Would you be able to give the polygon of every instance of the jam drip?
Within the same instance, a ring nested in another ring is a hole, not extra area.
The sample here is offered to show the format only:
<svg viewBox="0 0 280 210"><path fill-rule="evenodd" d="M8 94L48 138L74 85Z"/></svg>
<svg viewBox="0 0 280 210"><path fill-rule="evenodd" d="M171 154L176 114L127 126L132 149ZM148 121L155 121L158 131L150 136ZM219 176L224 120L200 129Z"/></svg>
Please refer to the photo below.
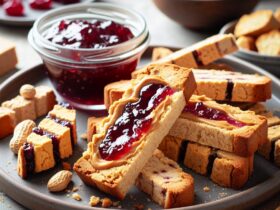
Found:
<svg viewBox="0 0 280 210"><path fill-rule="evenodd" d="M42 136L46 136L52 140L53 148L53 152L54 158L56 162L56 163L60 162L60 158L59 145L59 141L56 136L38 127L34 127L36 128L33 128L32 132L37 134L38 135Z"/></svg>
<svg viewBox="0 0 280 210"><path fill-rule="evenodd" d="M26 170L27 177L34 172L35 166L35 162L34 149L33 145L26 142L23 146L24 158L25 158L26 166L25 164Z"/></svg>
<svg viewBox="0 0 280 210"><path fill-rule="evenodd" d="M134 142L138 141L151 127L152 119L150 115L153 110L168 96L173 94L174 92L170 87L162 84L148 84L141 89L138 101L132 103L130 102L125 105L124 110L122 114L109 129L105 137L99 146L99 152L102 159L109 160L115 160L119 159L130 151L132 146Z"/></svg>
<svg viewBox="0 0 280 210"><path fill-rule="evenodd" d="M189 102L184 109L185 112L188 112L200 117L211 120L221 121L225 121L230 124L236 127L242 127L248 125L244 123L236 120L231 117L225 112L221 110L213 109L215 108L208 107L202 102Z"/></svg>
<svg viewBox="0 0 280 210"><path fill-rule="evenodd" d="M74 143L73 128L73 124L72 126L71 122L57 118L54 116L48 115L47 118L51 119L57 123L65 127L68 127L70 130L71 140L71 144L72 148L74 147Z"/></svg>
<svg viewBox="0 0 280 210"><path fill-rule="evenodd" d="M47 31L46 39L56 44L64 46L69 46L72 48L91 48L98 49L103 48L121 43L129 40L134 37L130 29L122 25L112 21L108 21L94 20L90 21L86 20L63 20L51 28Z"/></svg>

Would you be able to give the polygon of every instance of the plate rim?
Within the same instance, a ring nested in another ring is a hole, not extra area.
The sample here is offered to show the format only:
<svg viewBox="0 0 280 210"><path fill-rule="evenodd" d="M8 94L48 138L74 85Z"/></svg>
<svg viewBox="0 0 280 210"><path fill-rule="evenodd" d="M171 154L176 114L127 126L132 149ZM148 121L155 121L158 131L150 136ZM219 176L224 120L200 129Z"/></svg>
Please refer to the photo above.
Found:
<svg viewBox="0 0 280 210"><path fill-rule="evenodd" d="M276 178L280 176L280 171L278 171L270 178L265 181L254 186L248 189L230 196L225 197L218 200L186 207L175 208L173 209L180 210L194 210L203 209L207 207L209 209L227 209L236 207L241 208L239 207L245 208L261 203L269 197L275 194L280 191L280 178ZM32 206L26 205L26 202L15 199L15 196L11 189L15 187L20 190L20 193L25 193L25 197L27 195L32 196L34 200L41 199L42 201L49 202L56 205L61 208L76 209L86 210L95 209L104 209L106 208L94 207L89 207L81 205L73 204L69 204L59 200L60 199L51 197L46 194L37 191L22 185L19 183L13 182L13 179L0 167L0 184L3 189L2 190L8 195L15 200L28 208L34 209ZM231 55L223 57L232 62L236 62L251 69L257 73L270 77L272 81L272 85L276 85L280 90L280 80L275 76L259 67L255 65L242 60ZM35 65L31 67L26 68L17 72L6 80L0 85L0 99L2 90L13 83L13 80L39 68L44 64L42 63ZM149 49L159 46L149 46L148 50ZM257 199L257 201L252 204L251 202ZM179 49L174 47L168 47L174 49ZM251 191L254 191L254 195L252 195ZM160 46L163 47L167 47L169 46ZM236 203L237 199L239 202Z"/></svg>

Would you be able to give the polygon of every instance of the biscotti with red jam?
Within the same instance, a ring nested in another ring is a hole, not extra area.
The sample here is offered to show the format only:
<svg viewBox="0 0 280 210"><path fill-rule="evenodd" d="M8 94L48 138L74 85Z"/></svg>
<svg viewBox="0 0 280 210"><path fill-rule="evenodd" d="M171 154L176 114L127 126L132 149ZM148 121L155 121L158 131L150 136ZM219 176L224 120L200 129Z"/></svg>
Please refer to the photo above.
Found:
<svg viewBox="0 0 280 210"><path fill-rule="evenodd" d="M88 145L88 149L78 161L74 164L74 169L83 181L88 184L96 187L103 191L119 198L123 199L130 188L134 184L137 177L171 127L180 114L189 98L185 98L185 88L189 91L190 96L194 89L188 88L194 86L195 81L184 82L189 77L183 78L177 78L181 83L187 85L181 89L177 89L177 86L168 83L158 76L147 76L138 81L133 82L132 88L127 90L122 99L115 102L109 109L109 116L103 120L104 127L101 134L93 135L92 141ZM190 70L189 74L193 74Z"/></svg>
<svg viewBox="0 0 280 210"><path fill-rule="evenodd" d="M238 50L235 40L234 36L232 34L228 34L224 35L220 34L219 35L215 35L206 39L195 44L177 51L162 58L154 62L158 64L163 63L174 64L178 65L182 67L195 68L199 66L206 65L225 56L226 55L234 52Z"/></svg>
<svg viewBox="0 0 280 210"><path fill-rule="evenodd" d="M204 96L199 96L193 95L187 104L179 118L176 121L169 133L169 135L179 138L184 139L204 145L209 146L236 154L242 156L252 156L258 147L266 142L267 134L267 121L265 117L257 115L251 111L243 111L236 107L224 104L219 104L211 99Z"/></svg>
<svg viewBox="0 0 280 210"><path fill-rule="evenodd" d="M152 200L156 202L164 208L169 208L186 206L192 204L194 199L194 181L192 177L188 174L182 171L179 165L174 161L164 156L162 152L157 149L147 163L138 176L136 180L136 186L142 191L146 193L150 196ZM103 125L103 118L90 117L88 120L88 137L92 137L93 134L100 133Z"/></svg>
<svg viewBox="0 0 280 210"><path fill-rule="evenodd" d="M136 186L142 191L148 194L152 199L154 201L159 204L164 208L171 208L188 206L193 204L194 198L194 180L191 175L184 172L176 162L164 156L162 152L157 149L153 154L153 155L146 164L138 176L136 180Z"/></svg>

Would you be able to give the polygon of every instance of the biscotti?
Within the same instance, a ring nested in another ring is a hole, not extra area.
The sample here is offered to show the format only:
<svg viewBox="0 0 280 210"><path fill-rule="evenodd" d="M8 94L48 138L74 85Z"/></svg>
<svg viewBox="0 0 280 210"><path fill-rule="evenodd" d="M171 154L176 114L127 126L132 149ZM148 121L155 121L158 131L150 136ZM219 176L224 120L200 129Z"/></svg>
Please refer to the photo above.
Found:
<svg viewBox="0 0 280 210"><path fill-rule="evenodd" d="M279 56L280 54L280 31L278 30L273 30L259 36L256 41L256 46L258 50L259 53L262 54L275 56Z"/></svg>
<svg viewBox="0 0 280 210"><path fill-rule="evenodd" d="M182 170L176 162L164 156L162 152L157 149L147 163L138 176L136 180L136 186L142 191L148 194L152 199L154 201L161 205L164 208L168 208L185 206L193 204L194 194L194 181L192 177L188 174L182 171ZM92 137L93 134L100 133L103 125L103 118L90 117L88 120L88 137Z"/></svg>
<svg viewBox="0 0 280 210"><path fill-rule="evenodd" d="M250 176L253 171L253 159L254 155L247 157L243 157L227 152L226 152L209 147L187 141L179 138L175 139L171 136L166 136L159 148L166 156L178 162L183 161L184 165L196 172L202 175L210 177L212 181L216 183L221 186L238 189L242 187L248 180ZM168 147L168 145L173 145L173 147Z"/></svg>
<svg viewBox="0 0 280 210"><path fill-rule="evenodd" d="M240 36L258 36L264 33L274 29L278 29L279 28L279 24L275 18L272 11L270 10L259 10L247 15L244 15L241 17L236 25L234 32L235 36L239 37Z"/></svg>
<svg viewBox="0 0 280 210"><path fill-rule="evenodd" d="M258 75L254 74L245 74L237 72L222 71L214 70L201 70L195 69L193 71L197 85L195 93L197 95L205 95L215 100L225 101L240 102L254 102L265 101L271 98L272 90L271 79L265 76Z"/></svg>
<svg viewBox="0 0 280 210"><path fill-rule="evenodd" d="M194 199L194 181L192 177L188 174L182 171L179 165L174 161L165 157L161 151L156 150L153 155L149 160L144 167L136 180L136 186L142 191L148 194L152 199L154 201L161 205L164 208L171 208L187 206L192 204Z"/></svg>
<svg viewBox="0 0 280 210"><path fill-rule="evenodd" d="M14 111L10 109L4 107L0 107L0 126L1 124L0 133L0 139L9 135L12 134L14 129L16 125L16 116Z"/></svg>
<svg viewBox="0 0 280 210"><path fill-rule="evenodd" d="M255 51L256 49L255 43L255 39L253 37L245 36L240 36L237 40L236 42L239 47L245 50Z"/></svg>
<svg viewBox="0 0 280 210"><path fill-rule="evenodd" d="M0 76L1 76L6 73L15 68L18 61L14 44L8 40L1 38L0 39L1 46L0 49Z"/></svg>
<svg viewBox="0 0 280 210"><path fill-rule="evenodd" d="M203 96L197 96L193 95L181 115L176 121L169 133L169 135L179 138L184 139L204 145L209 146L236 154L242 156L252 156L258 147L266 142L267 134L267 121L265 117L257 115L251 111L243 111L238 108L223 104L219 104L214 101L213 100Z"/></svg>
<svg viewBox="0 0 280 210"><path fill-rule="evenodd" d="M103 120L104 124L104 128L101 134L97 134L93 136L92 141L88 145L88 149L78 161L74 164L74 169L83 181L88 184L94 186L107 193L109 193L121 199L123 199L130 188L134 183L138 175L171 127L185 106L185 101L189 99L184 97L185 88L191 92L194 91L188 88L193 86L194 81L185 82L189 75L182 79L178 77L178 81L185 85L184 89L177 89L177 86L167 83L159 77L155 76L147 76L139 81L135 81L135 85L124 94L123 98L112 105L109 110L109 116ZM119 133L119 129L125 129L125 133ZM136 124L133 123L135 118L138 119ZM140 107L142 112L138 112ZM138 131L133 135L133 131ZM120 139L122 143L118 142Z"/></svg>
<svg viewBox="0 0 280 210"><path fill-rule="evenodd" d="M36 110L37 117L40 117L47 114L50 110L52 110L55 104L56 104L56 100L55 95L53 91L50 87L44 86L39 86L35 88L36 90L35 100Z"/></svg>
<svg viewBox="0 0 280 210"><path fill-rule="evenodd" d="M165 57L173 53L174 52L170 50L170 49L162 47L157 47L153 49L152 54L152 62L155 61L156 61Z"/></svg>
<svg viewBox="0 0 280 210"><path fill-rule="evenodd" d="M208 38L189 47L184 48L175 52L156 61L153 63L165 63L174 64L178 65L182 67L195 68L202 65L206 65L226 55L236 51L238 48L235 42L234 36L230 34L224 35L219 34Z"/></svg>

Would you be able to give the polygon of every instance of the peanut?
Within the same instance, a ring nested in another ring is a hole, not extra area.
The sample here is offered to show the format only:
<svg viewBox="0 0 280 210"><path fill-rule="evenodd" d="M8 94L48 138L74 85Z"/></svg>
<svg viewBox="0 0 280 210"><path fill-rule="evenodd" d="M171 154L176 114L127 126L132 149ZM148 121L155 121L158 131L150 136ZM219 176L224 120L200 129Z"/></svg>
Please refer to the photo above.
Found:
<svg viewBox="0 0 280 210"><path fill-rule="evenodd" d="M34 86L27 84L25 85L23 85L20 89L20 95L24 98L29 100L34 99L34 98L36 94L36 90Z"/></svg>
<svg viewBox="0 0 280 210"><path fill-rule="evenodd" d="M21 146L26 142L28 136L32 131L32 130L36 125L34 121L30 120L24 120L15 127L14 134L11 140L9 145L11 150L16 154L18 154L18 151Z"/></svg>
<svg viewBox="0 0 280 210"><path fill-rule="evenodd" d="M49 181L48 182L47 186L49 191L52 192L58 192L63 191L67 187L70 182L72 178L72 172L65 170L61 170L63 171L60 171L51 177Z"/></svg>

